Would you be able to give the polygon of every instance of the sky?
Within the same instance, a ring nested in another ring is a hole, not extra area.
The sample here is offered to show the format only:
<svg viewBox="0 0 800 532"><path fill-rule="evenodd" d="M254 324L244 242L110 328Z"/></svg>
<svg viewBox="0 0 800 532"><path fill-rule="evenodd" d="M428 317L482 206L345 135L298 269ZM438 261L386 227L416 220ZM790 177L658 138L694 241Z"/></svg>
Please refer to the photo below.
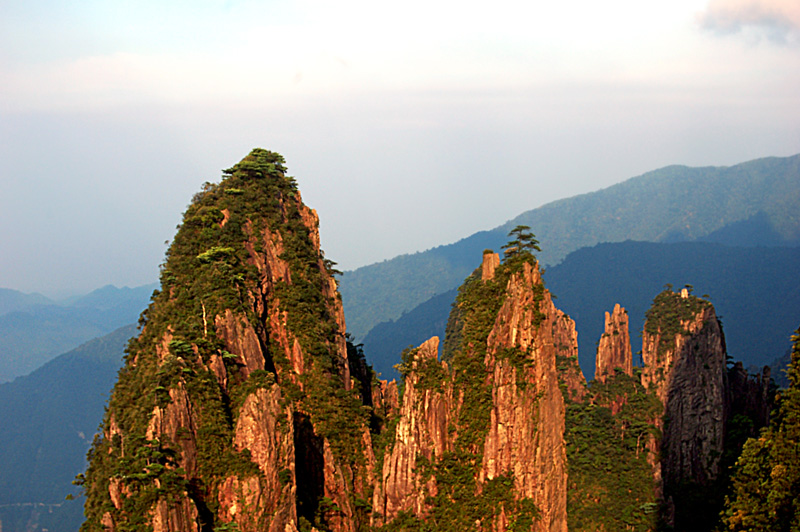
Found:
<svg viewBox="0 0 800 532"><path fill-rule="evenodd" d="M321 217L322 247L343 271L443 244L501 224L523 212L561 198L597 190L666 165L730 165L764 156L787 156L800 152L800 3L795 0L552 1L494 2L416 0L394 3L361 0L239 1L0 0L0 287L64 298L109 284L135 286L155 282L166 248L192 195L258 146L282 153L307 202Z"/></svg>

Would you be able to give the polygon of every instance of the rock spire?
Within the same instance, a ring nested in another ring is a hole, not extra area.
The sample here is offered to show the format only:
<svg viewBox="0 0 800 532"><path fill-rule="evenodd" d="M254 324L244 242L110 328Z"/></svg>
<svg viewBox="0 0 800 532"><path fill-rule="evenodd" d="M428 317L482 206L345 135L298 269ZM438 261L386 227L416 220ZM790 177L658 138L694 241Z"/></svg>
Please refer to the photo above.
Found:
<svg viewBox="0 0 800 532"><path fill-rule="evenodd" d="M613 375L617 368L627 375L632 375L632 355L629 331L629 323L627 311L617 303L611 314L605 312L605 330L599 341L596 359L595 380L605 382L607 377Z"/></svg>

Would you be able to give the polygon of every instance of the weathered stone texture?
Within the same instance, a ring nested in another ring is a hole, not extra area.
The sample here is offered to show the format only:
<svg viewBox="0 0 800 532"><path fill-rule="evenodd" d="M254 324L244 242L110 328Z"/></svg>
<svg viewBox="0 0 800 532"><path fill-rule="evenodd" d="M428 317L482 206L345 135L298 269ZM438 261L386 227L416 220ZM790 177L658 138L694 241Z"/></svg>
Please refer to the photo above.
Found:
<svg viewBox="0 0 800 532"><path fill-rule="evenodd" d="M542 514L533 526L534 531L566 531L566 457L564 439L564 400L559 385L557 357L577 361L577 338L573 321L554 307L551 296L542 286L538 267L525 263L507 282L505 299L487 339L485 360L486 385L491 391L491 407L488 431L480 449L482 460L476 475L478 485L503 475L513 475L516 497L531 499ZM407 377L393 446L385 458L382 480L375 489L374 508L384 518L372 524L380 524L393 518L401 511L408 511L424 519L427 512L426 497L437 493L435 477L420 478L416 469L419 458L434 462L455 446L459 436L458 413L461 406L460 394L447 378L437 387L422 389L414 364ZM438 338L421 345L415 361L436 360ZM510 521L504 508L492 522L481 525L493 530L504 530ZM482 272L483 283L494 278L495 262L490 254L485 254ZM575 377L575 394L586 388L582 377ZM436 362L445 373L449 369L444 362ZM507 355L512 351L517 354L514 363Z"/></svg>
<svg viewBox="0 0 800 532"><path fill-rule="evenodd" d="M627 311L617 303L611 314L605 312L605 330L599 341L596 359L595 380L603 382L618 369L628 375L632 375L632 354L629 330L629 323Z"/></svg>
<svg viewBox="0 0 800 532"><path fill-rule="evenodd" d="M525 263L522 271L512 276L507 285L507 296L487 340L488 348L485 364L491 375L493 405L489 429L484 446L483 463L478 479L490 479L504 473L513 473L516 490L519 496L530 498L541 512L541 517L534 525L535 530L566 531L566 484L567 476L564 431L565 408L557 371L556 356L560 354L559 345L566 340L568 349L577 353L573 323L554 307L550 293L546 290L540 291L541 278L538 267ZM497 360L498 351L509 348L516 348L527 354L523 369L515 367L506 359ZM518 382L526 383L523 389Z"/></svg>
<svg viewBox="0 0 800 532"><path fill-rule="evenodd" d="M448 388L442 391L419 388L419 376L412 370L421 361L437 360L439 337L433 337L420 346L410 374L406 377L402 403L391 452L384 458L381 485L374 491L373 509L383 517L374 524L391 521L401 511L410 511L417 515L425 515L425 497L435 494L435 481L422 482L416 471L417 461L420 456L428 460L439 459L448 448L448 428L452 407L452 391Z"/></svg>
<svg viewBox="0 0 800 532"><path fill-rule="evenodd" d="M706 485L715 480L720 472L720 459L722 455L727 411L726 355L723 335L713 307L709 304L700 309L694 316L680 323L680 332L668 339L659 331L655 334L643 332L643 358L645 365L641 382L662 401L663 414L653 421L663 434L660 445L651 445L661 456L660 464L654 466L656 478L660 483L665 500L669 500L672 491L684 481Z"/></svg>

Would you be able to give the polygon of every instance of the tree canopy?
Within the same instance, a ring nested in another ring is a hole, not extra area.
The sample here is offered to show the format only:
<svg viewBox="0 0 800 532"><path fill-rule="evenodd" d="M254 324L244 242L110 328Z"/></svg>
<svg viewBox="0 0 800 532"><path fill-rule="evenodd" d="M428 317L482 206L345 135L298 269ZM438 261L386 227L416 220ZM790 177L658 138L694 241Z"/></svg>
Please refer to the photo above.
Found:
<svg viewBox="0 0 800 532"><path fill-rule="evenodd" d="M511 239L508 243L502 246L506 259L526 254L534 256L533 251L541 251L539 243L534 234L530 232L530 227L526 225L518 225L507 234Z"/></svg>

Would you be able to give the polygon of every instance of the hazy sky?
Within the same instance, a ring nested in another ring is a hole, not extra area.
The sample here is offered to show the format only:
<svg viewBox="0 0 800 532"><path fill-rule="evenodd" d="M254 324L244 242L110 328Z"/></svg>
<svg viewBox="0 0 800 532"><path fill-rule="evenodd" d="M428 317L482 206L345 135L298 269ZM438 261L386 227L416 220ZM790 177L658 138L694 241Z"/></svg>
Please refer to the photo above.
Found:
<svg viewBox="0 0 800 532"><path fill-rule="evenodd" d="M257 146L283 153L307 203L319 211L325 252L344 270L452 241L500 224L522 212L559 198L592 191L668 164L727 165L769 155L785 156L800 152L800 3L796 0L734 0L489 2L418 0L391 3L362 0L275 2L224 1L2 0L0 12L0 286L61 296L110 284L135 286L155 281L166 245L192 195Z"/></svg>

